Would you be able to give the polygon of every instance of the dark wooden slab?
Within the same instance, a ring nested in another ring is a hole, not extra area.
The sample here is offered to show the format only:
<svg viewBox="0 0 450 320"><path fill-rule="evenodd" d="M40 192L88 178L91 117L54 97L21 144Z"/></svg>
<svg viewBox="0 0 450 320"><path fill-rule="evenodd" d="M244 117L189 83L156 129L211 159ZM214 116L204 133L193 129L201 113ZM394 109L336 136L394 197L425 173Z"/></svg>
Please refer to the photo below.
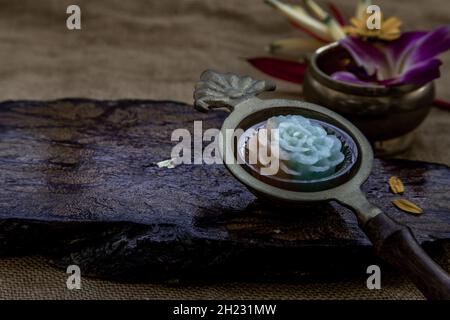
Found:
<svg viewBox="0 0 450 320"><path fill-rule="evenodd" d="M348 210L334 203L292 209L270 208L257 200L220 165L182 165L172 169L159 168L153 163L169 158L171 149L177 143L170 140L172 131L177 128L193 129L193 120L203 120L203 130L212 127L219 128L226 114L221 112L200 114L187 105L173 102L139 101L103 101L71 99L47 102L23 101L0 103L0 254L43 254L58 265L79 264L84 274L120 280L167 281L182 279L233 278L296 279L305 274L324 275L344 274L358 270L364 273L364 264L375 261L369 243L359 229L353 216ZM376 160L374 172L364 187L370 199L393 217L410 225L419 241L435 254L439 253L439 245L450 238L450 169L443 165L397 160ZM401 212L390 205L394 196L389 192L387 181L390 175L398 175L406 184L406 197L422 206L426 212L418 218Z"/></svg>

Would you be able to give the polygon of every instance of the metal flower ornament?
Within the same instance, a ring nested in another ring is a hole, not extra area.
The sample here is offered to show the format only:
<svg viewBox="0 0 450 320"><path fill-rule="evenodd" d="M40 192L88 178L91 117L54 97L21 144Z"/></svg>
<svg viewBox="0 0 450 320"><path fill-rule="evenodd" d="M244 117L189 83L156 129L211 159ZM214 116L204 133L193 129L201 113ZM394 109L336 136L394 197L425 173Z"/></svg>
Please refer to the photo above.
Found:
<svg viewBox="0 0 450 320"><path fill-rule="evenodd" d="M439 27L432 31L418 31L402 32L400 28L402 24L401 20L396 17L385 18L378 6L372 5L370 0L359 0L354 17L348 22L337 6L329 3L329 13L313 0L303 0L304 6L289 4L276 0L265 0L265 2L285 15L292 24L308 34L310 38L299 38L279 40L269 45L268 50L271 54L283 57L262 57L247 59L253 66L271 76L295 83L302 83L304 74L307 67L307 56L315 50L328 43L338 41L342 47L346 49L354 61L350 65L359 67L340 70L330 75L334 80L360 85L380 85L385 86L414 85L422 85L440 77L439 67L443 63L437 58L441 54L450 49L450 25ZM440 100L436 100L435 105L446 108L450 108L450 103Z"/></svg>

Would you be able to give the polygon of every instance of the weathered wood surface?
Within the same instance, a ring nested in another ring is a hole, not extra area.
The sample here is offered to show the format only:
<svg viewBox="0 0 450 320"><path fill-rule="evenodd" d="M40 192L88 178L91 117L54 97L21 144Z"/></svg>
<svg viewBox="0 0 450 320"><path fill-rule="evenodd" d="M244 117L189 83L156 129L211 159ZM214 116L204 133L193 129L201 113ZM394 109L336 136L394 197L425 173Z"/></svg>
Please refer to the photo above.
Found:
<svg viewBox="0 0 450 320"><path fill-rule="evenodd" d="M270 208L257 200L220 165L182 165L172 169L158 168L154 163L168 158L175 143L170 140L172 131L177 128L193 129L193 120L203 120L203 130L212 127L219 128L226 115L223 111L201 114L188 105L172 102L138 101L102 101L71 99L47 102L25 101L3 102L0 106L0 254L43 254L58 265L79 264L85 274L119 280L168 281L181 279L232 278L273 278L286 277L291 280L305 274L323 275L344 274L357 270L364 272L363 265L374 261L371 248L359 228L353 215L346 209L334 203L309 206L297 209ZM397 160L376 160L373 173L364 187L371 201L382 208L394 218L409 225L420 242L425 243L431 252L438 254L440 245L450 238L450 168L441 165ZM398 175L406 185L406 197L426 210L420 218L403 213L390 205L394 195L389 192L387 180L390 175Z"/></svg>

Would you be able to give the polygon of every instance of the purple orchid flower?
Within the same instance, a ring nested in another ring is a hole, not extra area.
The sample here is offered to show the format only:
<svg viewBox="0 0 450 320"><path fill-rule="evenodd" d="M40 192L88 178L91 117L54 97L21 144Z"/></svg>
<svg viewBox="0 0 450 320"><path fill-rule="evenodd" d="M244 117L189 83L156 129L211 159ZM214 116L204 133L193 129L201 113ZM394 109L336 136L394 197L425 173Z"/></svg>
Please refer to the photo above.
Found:
<svg viewBox="0 0 450 320"><path fill-rule="evenodd" d="M430 32L407 32L402 34L400 38L390 42L377 43L364 41L359 38L347 37L340 41L341 46L345 48L350 54L358 66L364 69L368 77L363 77L349 71L342 71L336 72L331 75L335 80L362 85L375 84L389 86L408 84L423 85L437 78L440 76L439 67L442 62L436 57L440 54L450 49L450 25L440 27Z"/></svg>

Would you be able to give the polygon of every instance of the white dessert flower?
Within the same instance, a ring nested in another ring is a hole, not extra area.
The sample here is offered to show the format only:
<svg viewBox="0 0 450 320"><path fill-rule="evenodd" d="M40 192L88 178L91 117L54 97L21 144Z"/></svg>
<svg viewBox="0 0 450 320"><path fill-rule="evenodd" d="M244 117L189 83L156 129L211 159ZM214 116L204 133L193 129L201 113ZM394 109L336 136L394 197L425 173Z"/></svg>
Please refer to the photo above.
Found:
<svg viewBox="0 0 450 320"><path fill-rule="evenodd" d="M290 115L286 116L278 116L270 118L267 122L266 127L268 134L268 140L278 146L277 152L269 152L266 154L271 155L270 161L279 161L280 172L276 175L284 177L288 176L295 179L306 180L318 179L326 177L334 173L337 165L344 161L344 155L341 150L342 148L342 142L334 135L328 134L326 130L319 125L312 122L308 119L298 115ZM251 139L258 139L257 147L273 145L256 133ZM260 159L259 164L266 166L268 163L268 159Z"/></svg>

